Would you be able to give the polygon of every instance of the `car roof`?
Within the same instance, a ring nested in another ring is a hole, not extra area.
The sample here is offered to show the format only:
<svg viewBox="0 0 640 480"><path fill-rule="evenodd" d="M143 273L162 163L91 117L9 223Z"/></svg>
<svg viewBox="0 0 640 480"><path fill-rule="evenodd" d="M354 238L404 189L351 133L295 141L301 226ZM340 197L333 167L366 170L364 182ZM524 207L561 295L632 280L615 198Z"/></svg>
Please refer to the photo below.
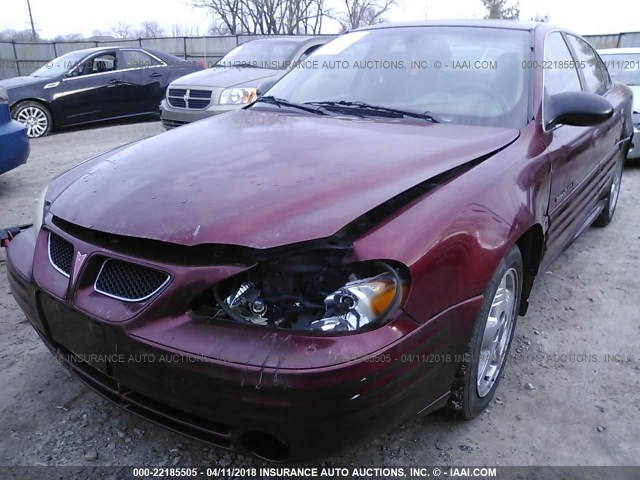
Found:
<svg viewBox="0 0 640 480"><path fill-rule="evenodd" d="M383 23L364 27L357 29L357 31L404 27L426 27L441 26L464 27L473 27L494 28L524 30L532 30L539 27L545 27L551 29L556 29L554 27L542 22L529 22L509 20L493 19L481 19L477 20L432 20L392 23Z"/></svg>
<svg viewBox="0 0 640 480"><path fill-rule="evenodd" d="M88 55L95 53L99 53L103 51L126 50L134 49L139 50L143 50L154 53L158 51L156 50L142 46L136 45L121 45L117 46L110 46L96 47L84 49L73 50L66 53L82 53Z"/></svg>
<svg viewBox="0 0 640 480"><path fill-rule="evenodd" d="M134 50L142 50L154 55L164 61L171 61L175 59L181 60L174 55L143 46L133 45L121 45L119 46L106 46L75 50L66 53L79 53L85 56L87 56L102 52L109 51Z"/></svg>
<svg viewBox="0 0 640 480"><path fill-rule="evenodd" d="M620 48L613 48L599 49L597 50L600 55L613 54L640 54L640 47L624 47Z"/></svg>
<svg viewBox="0 0 640 480"><path fill-rule="evenodd" d="M328 41L336 37L336 35L303 36L277 35L279 36L272 36L268 38L261 38L255 39L244 43L250 43L259 42L263 43L272 42L276 42L282 40L292 41L300 44L308 42L314 40L324 40Z"/></svg>

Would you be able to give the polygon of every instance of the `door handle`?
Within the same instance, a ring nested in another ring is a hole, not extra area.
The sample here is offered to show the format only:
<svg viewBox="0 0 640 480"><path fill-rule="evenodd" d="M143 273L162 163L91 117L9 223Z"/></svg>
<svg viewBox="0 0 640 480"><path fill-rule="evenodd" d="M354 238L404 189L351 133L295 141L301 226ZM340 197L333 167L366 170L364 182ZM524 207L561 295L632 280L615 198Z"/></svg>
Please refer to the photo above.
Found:
<svg viewBox="0 0 640 480"><path fill-rule="evenodd" d="M153 78L160 77L163 75L161 73L155 72L151 74L150 77L155 77Z"/></svg>

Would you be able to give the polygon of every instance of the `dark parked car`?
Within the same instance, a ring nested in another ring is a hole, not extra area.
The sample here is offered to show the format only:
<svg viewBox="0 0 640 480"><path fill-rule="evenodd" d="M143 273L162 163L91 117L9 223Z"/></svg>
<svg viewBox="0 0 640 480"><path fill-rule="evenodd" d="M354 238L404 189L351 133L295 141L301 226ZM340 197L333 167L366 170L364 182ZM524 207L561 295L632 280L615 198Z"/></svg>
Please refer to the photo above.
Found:
<svg viewBox="0 0 640 480"><path fill-rule="evenodd" d="M634 130L633 147L628 151L627 159L632 160L640 160L640 47L616 48L599 50L599 53L610 73L613 80L625 84L632 90L633 96L633 112L632 116L633 120Z"/></svg>
<svg viewBox="0 0 640 480"><path fill-rule="evenodd" d="M30 150L29 140L23 125L11 119L8 104L8 92L2 87L0 87L0 174L4 173L26 163Z"/></svg>
<svg viewBox="0 0 640 480"><path fill-rule="evenodd" d="M0 81L0 85L8 89L11 99L11 111L13 118L25 124L29 137L40 137L48 134L51 129L117 118L158 113L158 106L169 84L178 77L203 69L199 64L182 60L175 56L147 48L127 47L104 47L74 51L58 57L29 75Z"/></svg>
<svg viewBox="0 0 640 480"><path fill-rule="evenodd" d="M276 462L324 455L386 431L415 417L444 407L467 420L480 414L492 399L505 364L518 314L525 315L533 281L589 224L608 225L615 213L624 159L631 137L631 93L626 86L612 83L599 57L584 39L542 23L471 21L381 25L350 32L322 47L314 56L325 68L293 70L248 108L197 122L93 158L53 180L44 194L34 226L9 244L7 265L12 294L48 348L82 381L124 409L172 429L225 448L235 448Z"/></svg>
<svg viewBox="0 0 640 480"><path fill-rule="evenodd" d="M318 48L334 37L328 36L317 37L299 36L279 36L246 42L230 51L213 68L191 74L172 82L169 86L166 97L162 102L160 107L163 126L168 129L215 115L242 108L255 100L259 86L268 83L273 84L293 68L302 68L307 57Z"/></svg>

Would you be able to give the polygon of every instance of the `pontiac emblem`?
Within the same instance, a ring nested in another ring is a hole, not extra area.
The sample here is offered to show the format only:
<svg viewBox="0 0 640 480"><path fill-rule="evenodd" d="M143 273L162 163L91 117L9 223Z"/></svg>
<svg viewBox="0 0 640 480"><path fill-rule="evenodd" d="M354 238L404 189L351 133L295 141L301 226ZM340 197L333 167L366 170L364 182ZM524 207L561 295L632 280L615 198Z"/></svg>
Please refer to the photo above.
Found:
<svg viewBox="0 0 640 480"><path fill-rule="evenodd" d="M88 254L84 254L78 251L76 255L75 260L73 267L73 275L74 283L76 279L77 280L80 270Z"/></svg>

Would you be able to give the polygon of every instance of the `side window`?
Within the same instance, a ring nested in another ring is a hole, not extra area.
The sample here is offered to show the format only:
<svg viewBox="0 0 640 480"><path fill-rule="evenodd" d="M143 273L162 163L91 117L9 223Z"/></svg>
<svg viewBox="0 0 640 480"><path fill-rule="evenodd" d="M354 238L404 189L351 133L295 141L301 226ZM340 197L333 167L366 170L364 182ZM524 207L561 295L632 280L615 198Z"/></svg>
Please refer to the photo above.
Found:
<svg viewBox="0 0 640 480"><path fill-rule="evenodd" d="M115 53L108 52L110 53L103 53L90 58L78 65L72 76L84 76L116 70L116 57Z"/></svg>
<svg viewBox="0 0 640 480"><path fill-rule="evenodd" d="M145 52L138 50L124 50L120 53L122 53L123 64L120 68L125 69L138 68L153 67L162 65L160 62Z"/></svg>
<svg viewBox="0 0 640 480"><path fill-rule="evenodd" d="M585 90L589 92L601 95L605 93L608 87L608 76L603 64L593 49L588 43L581 39L572 35L568 35L567 37L570 44L575 53L577 61L582 70L586 85Z"/></svg>
<svg viewBox="0 0 640 480"><path fill-rule="evenodd" d="M559 32L552 32L546 38L544 50L544 68L543 72L544 78L545 97L551 95L563 92L572 91L581 91L581 87L578 74L575 67L575 63L565 42L562 36Z"/></svg>

